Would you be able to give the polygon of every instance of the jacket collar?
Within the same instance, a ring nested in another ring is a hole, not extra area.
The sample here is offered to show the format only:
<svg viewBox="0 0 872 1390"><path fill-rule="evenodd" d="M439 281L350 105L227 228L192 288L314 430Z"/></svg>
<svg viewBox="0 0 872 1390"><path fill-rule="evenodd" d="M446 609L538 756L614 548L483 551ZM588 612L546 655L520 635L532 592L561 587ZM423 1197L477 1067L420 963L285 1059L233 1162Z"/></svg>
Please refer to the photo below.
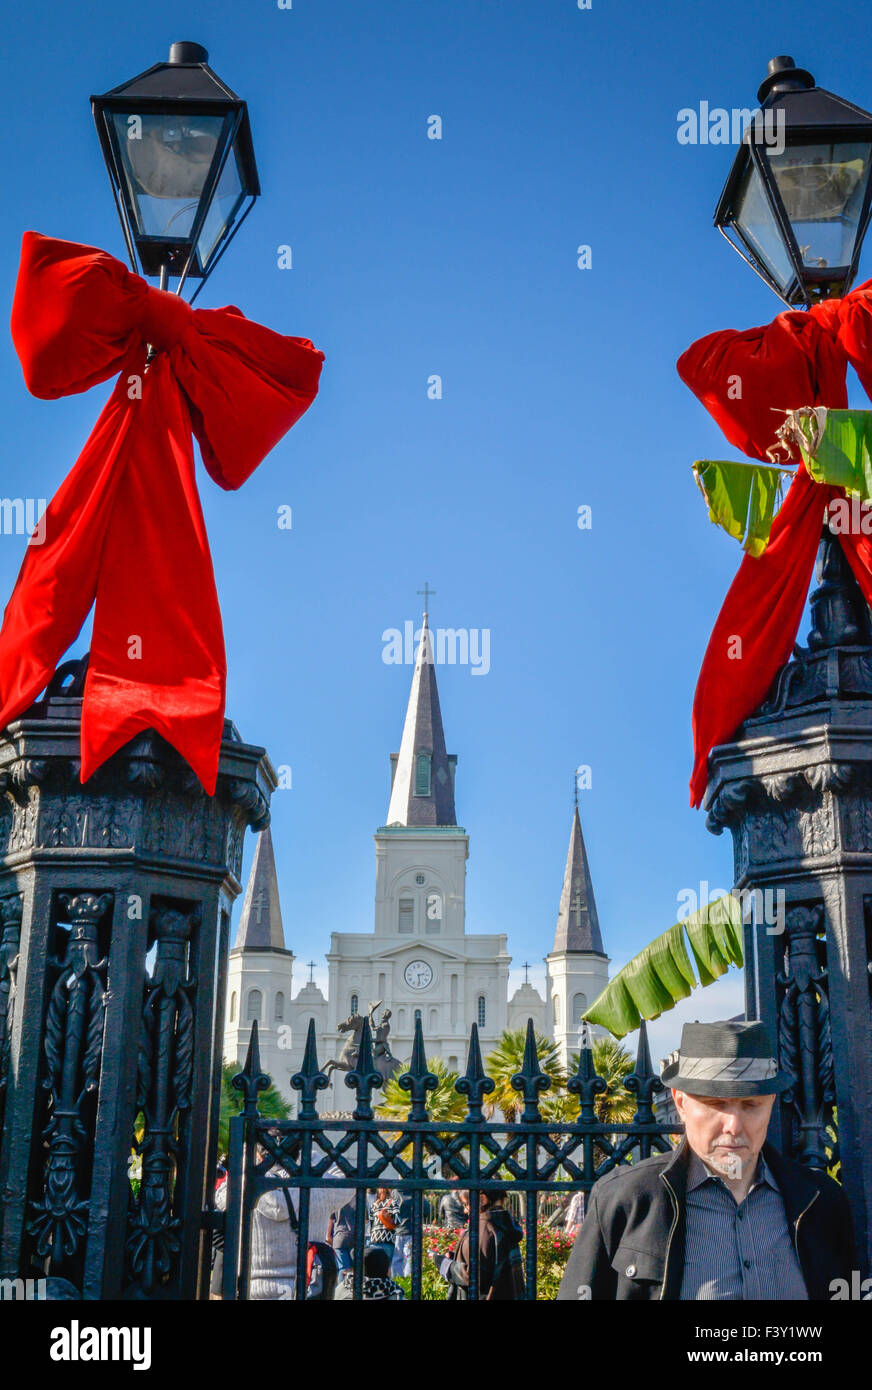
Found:
<svg viewBox="0 0 872 1390"><path fill-rule="evenodd" d="M818 1194L818 1188L811 1176L799 1164L787 1160L768 1140L764 1144L761 1152L782 1197L789 1222L792 1226ZM661 1177L665 1179L682 1208L686 1197L688 1174L692 1152L685 1137L661 1171Z"/></svg>
<svg viewBox="0 0 872 1390"><path fill-rule="evenodd" d="M662 1170L661 1176L666 1179L679 1201L683 1203L686 1193L688 1173L692 1152L686 1138L682 1137L681 1143L677 1147Z"/></svg>

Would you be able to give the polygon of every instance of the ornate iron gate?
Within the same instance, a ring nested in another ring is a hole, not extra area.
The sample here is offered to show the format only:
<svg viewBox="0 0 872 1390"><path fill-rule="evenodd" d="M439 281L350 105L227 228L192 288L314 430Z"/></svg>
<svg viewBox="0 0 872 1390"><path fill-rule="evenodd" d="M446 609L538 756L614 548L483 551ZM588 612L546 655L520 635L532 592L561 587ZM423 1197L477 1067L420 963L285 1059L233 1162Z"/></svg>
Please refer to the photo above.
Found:
<svg viewBox="0 0 872 1390"><path fill-rule="evenodd" d="M258 1115L257 1096L271 1081L261 1070L255 1022L244 1068L233 1084L245 1094L242 1113L231 1120L223 1279L224 1300L247 1299L252 1210L263 1193L283 1189L291 1194L298 1223L295 1298L305 1299L311 1192L315 1189L352 1190L355 1204L353 1298L362 1298L367 1192L383 1185L411 1197L411 1298L422 1299L425 1193L469 1190L469 1299L479 1297L479 1193L508 1188L523 1199L525 1298L536 1300L539 1195L589 1191L596 1180L617 1165L670 1149L669 1138L682 1130L656 1122L652 1100L663 1085L653 1071L643 1023L634 1071L623 1083L636 1096L637 1110L631 1124L602 1123L595 1114L595 1100L607 1085L595 1072L590 1048L581 1048L578 1071L567 1084L580 1103L579 1117L568 1124L541 1116L540 1097L552 1084L539 1065L532 1021L528 1021L525 1054L521 1070L511 1081L524 1102L520 1123L493 1122L484 1116L485 1099L495 1085L484 1072L476 1024L471 1027L466 1073L456 1081L456 1090L467 1099L467 1117L461 1123L429 1118L426 1099L438 1080L428 1069L420 1020L416 1022L412 1059L398 1084L411 1095L408 1119L378 1119L372 1111L372 1093L382 1080L373 1065L370 1025L364 1024L356 1070L347 1074L346 1083L356 1094L357 1103L350 1120L317 1115L316 1094L329 1084L317 1061L314 1021L310 1021L303 1065L291 1083L302 1095L299 1116L282 1122ZM427 1169L437 1159L456 1176L435 1176Z"/></svg>

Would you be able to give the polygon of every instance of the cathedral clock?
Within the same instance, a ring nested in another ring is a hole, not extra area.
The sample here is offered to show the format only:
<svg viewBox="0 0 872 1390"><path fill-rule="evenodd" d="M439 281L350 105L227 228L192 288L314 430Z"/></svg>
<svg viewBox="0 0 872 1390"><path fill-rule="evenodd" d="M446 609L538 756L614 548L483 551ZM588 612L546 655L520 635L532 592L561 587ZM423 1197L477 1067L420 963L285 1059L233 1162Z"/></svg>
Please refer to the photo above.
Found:
<svg viewBox="0 0 872 1390"><path fill-rule="evenodd" d="M408 962L404 972L404 980L411 989L422 990L429 986L433 979L433 970L430 964L420 958Z"/></svg>

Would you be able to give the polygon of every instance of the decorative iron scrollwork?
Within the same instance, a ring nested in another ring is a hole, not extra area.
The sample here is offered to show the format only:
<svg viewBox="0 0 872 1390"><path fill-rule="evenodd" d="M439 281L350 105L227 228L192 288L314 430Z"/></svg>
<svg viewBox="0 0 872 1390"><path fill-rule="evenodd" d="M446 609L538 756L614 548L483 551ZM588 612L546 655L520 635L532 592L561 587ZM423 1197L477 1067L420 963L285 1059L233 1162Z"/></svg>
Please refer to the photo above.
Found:
<svg viewBox="0 0 872 1390"><path fill-rule="evenodd" d="M197 980L189 977L188 946L194 930L200 925L199 911L164 902L153 907L150 922L156 952L153 973L145 988L138 1067L137 1106L143 1117L142 1137L134 1145L141 1157L140 1193L131 1202L126 1245L129 1270L134 1285L147 1297L158 1295L170 1278L180 1246L181 1218L174 1213L174 1193L180 1175L183 1147L180 1135L180 1122L192 1099L194 1025L193 996Z"/></svg>
<svg viewBox="0 0 872 1390"><path fill-rule="evenodd" d="M38 1256L50 1256L55 1263L75 1253L87 1229L88 1201L80 1180L81 1157L87 1149L89 1135L85 1107L87 1098L98 1087L105 1015L106 959L100 957L97 926L111 905L111 894L60 893L58 901L71 930L63 958L50 962L58 974L49 999L44 1042L47 1073L42 1085L49 1091L49 1119L42 1136L49 1149L44 1169L43 1196L30 1204L31 1216L27 1224Z"/></svg>
<svg viewBox="0 0 872 1390"><path fill-rule="evenodd" d="M249 827L256 831L264 829L270 822L270 814L269 803L254 782L231 779L229 785L229 795L232 803L240 806L246 814Z"/></svg>
<svg viewBox="0 0 872 1390"><path fill-rule="evenodd" d="M15 787L23 788L38 785L44 781L48 772L48 763L47 759L25 758L20 758L11 765L9 770L11 781Z"/></svg>
<svg viewBox="0 0 872 1390"><path fill-rule="evenodd" d="M753 778L743 778L726 784L707 807L707 827L712 833L720 834L725 827L735 824L740 818L743 812L759 798L759 789Z"/></svg>
<svg viewBox="0 0 872 1390"><path fill-rule="evenodd" d="M793 1079L793 1084L783 1095L784 1101L793 1107L799 1130L799 1161L810 1167L823 1169L827 1167L826 1130L835 1096L835 1088L826 967L819 964L818 937L823 925L823 905L793 908L788 914L786 969L775 978L784 991L779 1008L778 1039L781 1065Z"/></svg>
<svg viewBox="0 0 872 1390"><path fill-rule="evenodd" d="M22 897L16 894L0 899L0 1124L2 1122L10 1058L11 1036L13 1024L22 914Z"/></svg>

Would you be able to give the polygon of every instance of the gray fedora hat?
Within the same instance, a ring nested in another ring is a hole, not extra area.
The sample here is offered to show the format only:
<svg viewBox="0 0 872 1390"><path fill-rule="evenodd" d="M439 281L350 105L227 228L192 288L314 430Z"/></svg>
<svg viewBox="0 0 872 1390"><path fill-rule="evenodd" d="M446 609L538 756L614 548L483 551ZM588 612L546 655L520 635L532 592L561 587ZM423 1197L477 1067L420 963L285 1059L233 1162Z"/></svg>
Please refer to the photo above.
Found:
<svg viewBox="0 0 872 1390"><path fill-rule="evenodd" d="M665 1085L692 1095L724 1098L777 1094L792 1084L792 1078L779 1068L768 1031L761 1022L724 1021L711 1023L688 1023L683 1026L680 1048L661 1062L661 1079Z"/></svg>

